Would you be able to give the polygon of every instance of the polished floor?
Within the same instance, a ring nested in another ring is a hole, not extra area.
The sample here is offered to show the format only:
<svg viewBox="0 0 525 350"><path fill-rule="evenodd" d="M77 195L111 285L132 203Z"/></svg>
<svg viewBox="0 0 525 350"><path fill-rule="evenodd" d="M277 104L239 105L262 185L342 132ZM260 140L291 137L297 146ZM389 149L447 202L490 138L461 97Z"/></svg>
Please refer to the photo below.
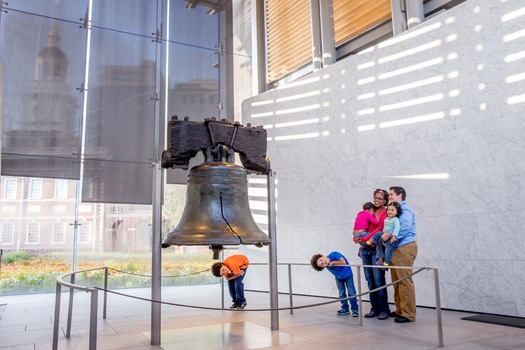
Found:
<svg viewBox="0 0 525 350"><path fill-rule="evenodd" d="M99 309L97 340L97 349L163 349L170 350L189 349L193 350L224 349L284 349L288 350L333 349L437 349L439 344L436 310L419 307L417 322L396 325L393 320L363 319L336 315L339 306L338 301L325 305L295 309L291 315L289 310L279 311L278 330L271 331L271 312L257 310L269 308L269 293L247 292L248 305L245 311L216 310L204 309L221 307L221 291L218 285L204 286L166 287L162 289L162 301L178 304L198 306L194 308L162 304L162 326L160 347L151 345L150 330L151 304L147 301L109 294L106 320L102 318L102 308ZM0 297L0 350L31 350L52 349L55 302L55 293ZM444 349L525 349L525 329L461 320L461 318L473 314L443 310L442 316ZM88 349L89 339L89 294L79 291L74 298L71 337L65 338L68 302L68 293L62 294L58 349ZM294 306L302 306L331 301L331 299L294 296ZM149 299L150 289L127 289L120 292ZM287 295L279 295L279 307L289 307L289 299ZM363 301L363 309L365 313L369 311L369 304ZM227 297L224 306L229 307L230 303ZM103 299L101 295L99 305Z"/></svg>

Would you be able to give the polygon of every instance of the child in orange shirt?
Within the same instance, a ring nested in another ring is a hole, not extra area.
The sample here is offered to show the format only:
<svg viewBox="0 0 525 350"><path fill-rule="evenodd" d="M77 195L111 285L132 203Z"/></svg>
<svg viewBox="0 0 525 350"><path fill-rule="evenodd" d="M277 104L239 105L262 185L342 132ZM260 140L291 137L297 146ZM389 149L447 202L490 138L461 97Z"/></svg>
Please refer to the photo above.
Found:
<svg viewBox="0 0 525 350"><path fill-rule="evenodd" d="M233 303L230 309L244 309L247 304L244 294L244 287L243 280L247 269L249 265L249 259L244 255L238 254L236 255L231 255L222 262L217 262L212 265L212 272L215 277L219 277L223 276L228 282L230 296L231 296Z"/></svg>

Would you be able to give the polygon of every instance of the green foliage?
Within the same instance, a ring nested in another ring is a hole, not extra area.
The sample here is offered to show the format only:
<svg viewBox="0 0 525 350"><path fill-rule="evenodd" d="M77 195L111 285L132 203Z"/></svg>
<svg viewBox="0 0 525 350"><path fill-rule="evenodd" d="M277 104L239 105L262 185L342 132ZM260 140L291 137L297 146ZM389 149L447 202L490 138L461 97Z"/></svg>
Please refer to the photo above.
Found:
<svg viewBox="0 0 525 350"><path fill-rule="evenodd" d="M108 267L108 289L146 287L151 286L151 256L147 254L103 253L84 253L79 254L77 271L95 269L90 271L77 273L75 284L85 286L104 287L105 271L104 267ZM46 256L34 256L25 252L9 253L9 264L3 264L0 279L0 295L52 292L56 290L56 276L71 272L71 267L66 261L71 257L67 254L54 253ZM163 255L162 268L162 285L166 286L211 284L217 283L217 279L211 274L210 269L213 262L209 253L174 254L176 253Z"/></svg>
<svg viewBox="0 0 525 350"><path fill-rule="evenodd" d="M32 259L33 257L30 253L23 251L19 251L15 252L9 252L2 256L2 263L9 264L10 264L22 261L27 261Z"/></svg>

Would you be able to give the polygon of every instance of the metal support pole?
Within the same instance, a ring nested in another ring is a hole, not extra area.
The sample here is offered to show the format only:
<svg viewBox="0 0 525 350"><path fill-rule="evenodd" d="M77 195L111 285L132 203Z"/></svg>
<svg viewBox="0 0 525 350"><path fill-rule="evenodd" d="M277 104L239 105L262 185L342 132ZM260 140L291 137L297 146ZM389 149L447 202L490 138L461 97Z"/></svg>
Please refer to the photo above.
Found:
<svg viewBox="0 0 525 350"><path fill-rule="evenodd" d="M406 0L407 20L407 24L409 29L423 22L424 22L425 18L423 0Z"/></svg>
<svg viewBox="0 0 525 350"><path fill-rule="evenodd" d="M105 267L104 270L105 275L104 278L104 294L103 313L103 319L106 319L107 309L107 302L108 278L108 267Z"/></svg>
<svg viewBox="0 0 525 350"><path fill-rule="evenodd" d="M322 55L323 67L326 67L336 62L336 52L334 28L333 13L333 4L332 0L320 0L320 20L321 18Z"/></svg>
<svg viewBox="0 0 525 350"><path fill-rule="evenodd" d="M161 194L162 176L160 162L156 161L153 166L153 215L152 238L152 288L151 299L159 302L153 302L151 306L151 345L160 345L161 341L161 264Z"/></svg>
<svg viewBox="0 0 525 350"><path fill-rule="evenodd" d="M321 28L320 7L319 0L310 0L310 9L311 27L312 49L312 59L314 71L318 70L322 68L322 43Z"/></svg>
<svg viewBox="0 0 525 350"><path fill-rule="evenodd" d="M90 291L91 295L90 321L89 350L96 350L97 344L97 325L98 303L98 289L94 289Z"/></svg>
<svg viewBox="0 0 525 350"><path fill-rule="evenodd" d="M361 267L359 266L357 266L357 295L361 295L362 294L361 277ZM358 299L359 315L359 325L362 326L363 324L363 314L362 301L362 297L359 297Z"/></svg>
<svg viewBox="0 0 525 350"><path fill-rule="evenodd" d="M391 4L392 21L392 25L393 35L397 35L401 33L407 29L406 18L406 11L404 7L405 5L404 0L390 0Z"/></svg>
<svg viewBox="0 0 525 350"><path fill-rule="evenodd" d="M266 70L266 29L265 6L265 0L252 0L252 33L254 33L252 41L252 52L254 53L252 56L252 75L253 85L252 83L253 96L268 90Z"/></svg>
<svg viewBox="0 0 525 350"><path fill-rule="evenodd" d="M162 125L165 124L168 112L167 109L162 114L158 96L163 88L161 74L161 69L156 69L155 83L154 105L154 140L152 170L152 228L151 241L152 253L151 268L152 272L151 283L151 298L153 302L151 304L151 345L160 345L161 341L161 267L162 219L162 196L163 192L161 160L162 156L162 151L165 144L165 131ZM167 23L166 28L170 28L168 19L170 12L169 1L164 5L157 7L157 22L160 35L165 35L166 39L166 46L160 44L159 40L155 48L156 58L156 62L162 62L163 47L169 51L168 41L169 43L169 30L162 30L162 23ZM166 50L165 54L166 64L169 62Z"/></svg>
<svg viewBox="0 0 525 350"><path fill-rule="evenodd" d="M224 288L224 278L220 278L221 284L221 306L224 310L225 305L224 300L225 295ZM220 260L221 262L224 261L224 250L222 250L221 253L221 258Z"/></svg>
<svg viewBox="0 0 525 350"><path fill-rule="evenodd" d="M441 310L440 297L439 280L439 276L438 269L433 269L434 271L434 280L435 288L436 306L437 320L438 330L438 346L440 347L444 347L443 332L442 319Z"/></svg>
<svg viewBox="0 0 525 350"><path fill-rule="evenodd" d="M292 264L288 264L288 273L289 291L289 298L291 310L290 308L290 314L293 314L293 299L292 284L291 265Z"/></svg>
<svg viewBox="0 0 525 350"><path fill-rule="evenodd" d="M60 315L61 293L61 285L57 281L56 286L55 307L54 324L53 335L53 339L52 350L57 350L58 348L58 343L59 323Z"/></svg>
<svg viewBox="0 0 525 350"><path fill-rule="evenodd" d="M267 178L268 204L268 223L269 237L271 241L269 248L269 275L270 294L271 320L271 330L279 330L278 299L278 283L277 272L276 225L275 198L275 173L270 169Z"/></svg>
<svg viewBox="0 0 525 350"><path fill-rule="evenodd" d="M74 289L70 287L69 292L69 298L68 315L66 331L66 338L69 338L71 334L72 316L73 303L74 295ZM73 286L75 283L75 275L74 272L71 276L70 281Z"/></svg>

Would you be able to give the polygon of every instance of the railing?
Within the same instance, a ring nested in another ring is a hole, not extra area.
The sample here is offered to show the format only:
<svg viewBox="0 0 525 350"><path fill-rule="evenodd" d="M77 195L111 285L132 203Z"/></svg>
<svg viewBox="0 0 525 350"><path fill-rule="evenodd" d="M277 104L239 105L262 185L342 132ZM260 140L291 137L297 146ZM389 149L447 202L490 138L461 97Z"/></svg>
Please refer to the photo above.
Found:
<svg viewBox="0 0 525 350"><path fill-rule="evenodd" d="M142 298L138 298L128 295L111 291L108 290L108 273L109 267L103 267L86 270L83 270L65 274L57 277L56 295L55 302L55 314L53 336L53 350L58 350L58 339L60 315L61 295L61 290L62 286L70 288L70 293L66 334L66 338L70 338L74 289L91 293L90 310L90 323L89 350L96 350L97 334L98 296L98 290L104 291L103 314L103 319L106 319L107 303L107 293L109 292L123 296L154 302L153 300ZM361 285L361 270L364 268L384 268L384 267L372 265L345 265L357 268L357 295L346 299L358 298L359 309L362 310L362 296L391 286L407 278L409 278L423 271L433 271L435 292L438 341L439 348L444 346L442 321L438 269L429 267L411 267L389 266L389 268L406 269L410 269L417 270L408 276L396 281L389 283L382 287L371 290L363 293ZM80 286L75 284L75 274L104 269L104 288ZM287 266L288 278L289 307L276 309L283 310L289 309L292 315L294 309L317 306L322 305L327 303L323 303L298 307L293 307L292 272L292 266L310 266L310 264L302 263L277 263L280 265ZM220 310L224 309L224 279L221 279L222 301L222 308L203 308L205 309ZM198 308L200 307L161 302L161 304ZM363 326L363 313L359 312L359 325ZM259 309L257 310L245 310L248 311L275 311L270 309ZM269 265L266 263L251 263L251 265ZM134 275L138 275L120 270L114 270L119 272ZM63 281L68 275L70 278L70 282ZM337 299L328 303L338 302L341 299ZM163 276L166 277L181 277L179 276Z"/></svg>

